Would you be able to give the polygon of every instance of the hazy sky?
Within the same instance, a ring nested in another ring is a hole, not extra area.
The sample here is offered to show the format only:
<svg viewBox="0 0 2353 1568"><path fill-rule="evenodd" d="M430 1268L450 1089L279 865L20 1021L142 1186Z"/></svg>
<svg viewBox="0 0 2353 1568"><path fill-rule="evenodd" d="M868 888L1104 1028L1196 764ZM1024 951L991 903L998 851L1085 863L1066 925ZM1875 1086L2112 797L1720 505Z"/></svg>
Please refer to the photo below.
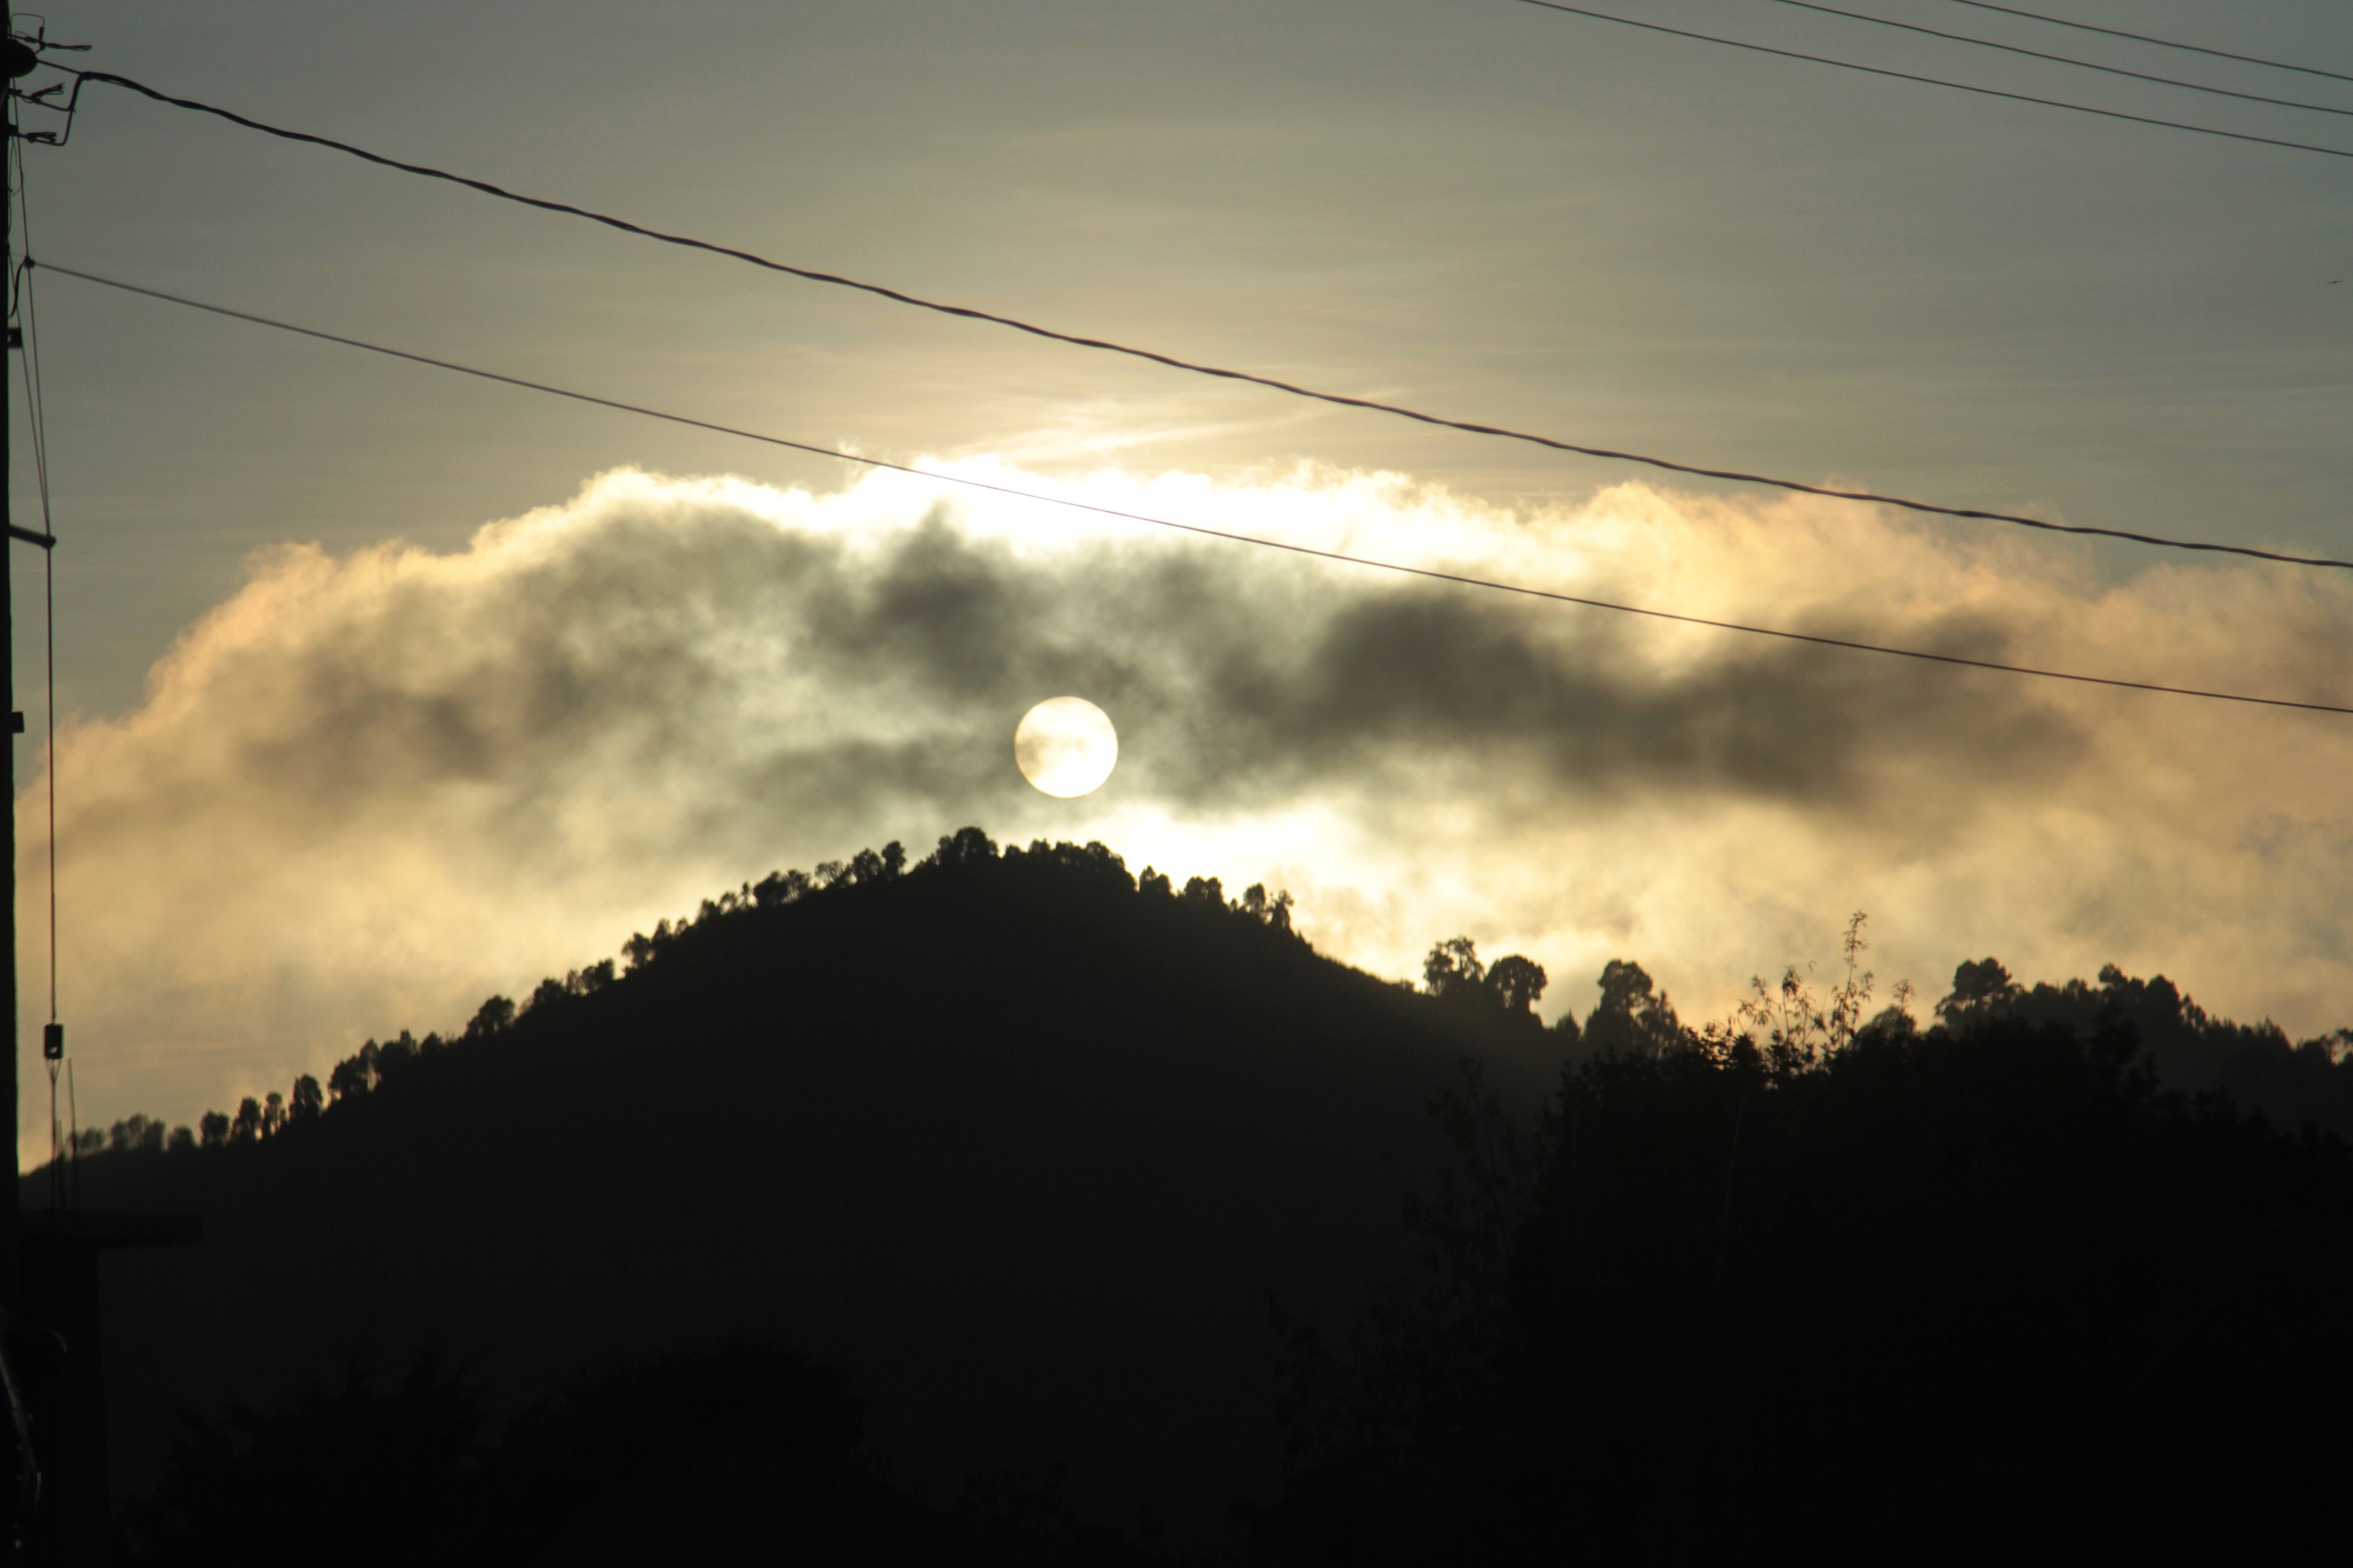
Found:
<svg viewBox="0 0 2353 1568"><path fill-rule="evenodd" d="M1641 957L1693 1011L1716 1008L1748 973L1829 954L1851 909L1873 910L1882 974L1938 994L1955 960L1993 950L2031 976L2164 967L2211 1005L2311 1030L2353 1018L2353 721L2080 691L1651 630L1293 563L851 476L839 466L378 361L49 278L37 285L57 503L65 982L86 1119L195 1112L611 950L631 928L762 871L978 821L1001 836L1103 836L1138 865L1288 882L1325 949L1389 973L1454 930L1532 952L1580 1011L1604 957ZM1488 0L616 5L79 5L49 16L90 64L258 116L819 268L1296 380L1622 447L2106 525L2353 555L2353 163L1874 79ZM2348 700L2353 577L2083 545L1696 484L1198 380L676 251L92 88L69 148L28 153L36 257L723 422L1309 538L1660 603L2136 677ZM2031 93L2353 148L2353 121L2147 87L1747 0L1620 0L1626 15ZM2056 14L2353 72L2353 10L2046 0ZM1932 0L1857 0L1857 10L2350 109L2353 85L2128 45ZM1051 803L1012 772L1010 731L1028 703L1072 689L1121 725L1122 769L1102 796ZM19 550L20 786L38 780L38 581ZM26 1018L45 1016L37 941L26 948Z"/></svg>

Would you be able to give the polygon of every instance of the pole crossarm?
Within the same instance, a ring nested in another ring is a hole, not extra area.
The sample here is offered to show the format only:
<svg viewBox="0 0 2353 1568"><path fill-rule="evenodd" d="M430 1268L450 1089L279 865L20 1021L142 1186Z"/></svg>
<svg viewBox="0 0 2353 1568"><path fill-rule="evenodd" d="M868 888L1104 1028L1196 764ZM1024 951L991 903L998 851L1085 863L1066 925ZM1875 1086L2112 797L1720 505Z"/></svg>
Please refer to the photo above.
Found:
<svg viewBox="0 0 2353 1568"><path fill-rule="evenodd" d="M9 536L16 541L36 545L44 549L53 549L57 541L50 535L27 529L11 522L8 526Z"/></svg>

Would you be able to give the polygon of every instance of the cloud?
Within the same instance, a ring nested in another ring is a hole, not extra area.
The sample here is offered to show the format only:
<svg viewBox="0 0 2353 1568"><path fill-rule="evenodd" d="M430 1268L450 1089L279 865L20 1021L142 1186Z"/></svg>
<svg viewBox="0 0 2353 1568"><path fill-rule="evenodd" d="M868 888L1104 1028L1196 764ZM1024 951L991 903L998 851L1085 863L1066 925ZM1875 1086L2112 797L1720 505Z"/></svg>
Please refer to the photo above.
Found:
<svg viewBox="0 0 2353 1568"><path fill-rule="evenodd" d="M303 545L257 555L247 586L185 631L132 713L66 725L58 742L63 973L86 1101L106 1116L142 1108L177 1118L324 1065L369 1033L459 1023L475 1000L608 953L628 931L765 870L981 823L1001 837L1102 837L1139 863L1290 883L1326 950L1393 973L1453 930L1535 952L1580 1008L1583 976L1624 952L1703 1002L1759 970L1819 951L1858 904L1930 993L1956 958L1994 950L2029 974L2166 964L2210 1003L2313 1026L2353 1016L2353 721L2023 679L1614 616L1218 542L885 473L831 496L617 470L565 504L491 525L450 556L390 544L339 560ZM1662 608L1977 657L2326 700L2353 663L2353 594L2284 569L2153 563L2116 580L2072 545L1929 526L1813 500L1704 500L1629 484L1577 505L1506 511L1385 475L1305 469L1232 483L1113 471L1053 480L981 460L958 471L1117 508ZM1012 765L1013 726L1036 700L1067 692L1098 702L1121 730L1121 767L1097 795L1060 803L1031 791ZM19 805L28 890L38 896L37 780Z"/></svg>

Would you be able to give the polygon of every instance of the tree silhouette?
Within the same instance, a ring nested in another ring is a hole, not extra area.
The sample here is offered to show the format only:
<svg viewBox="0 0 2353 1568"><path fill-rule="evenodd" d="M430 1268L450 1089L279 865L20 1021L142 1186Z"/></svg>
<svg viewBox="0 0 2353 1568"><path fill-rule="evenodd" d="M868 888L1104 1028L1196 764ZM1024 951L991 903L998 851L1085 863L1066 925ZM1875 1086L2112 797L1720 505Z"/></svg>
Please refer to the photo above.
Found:
<svg viewBox="0 0 2353 1568"><path fill-rule="evenodd" d="M1522 954L1512 954L1497 959L1491 967L1480 960L1475 944L1468 936L1459 936L1437 942L1426 957L1423 969L1425 992L1450 1006L1478 1015L1497 1016L1522 1027L1535 1026L1533 1005L1541 997L1548 981L1545 969ZM1575 1038L1576 1026L1572 1021L1567 1026L1570 1038Z"/></svg>
<svg viewBox="0 0 2353 1568"><path fill-rule="evenodd" d="M107 1138L107 1146L115 1152L156 1152L164 1149L166 1129L162 1121L152 1120L142 1112L112 1124Z"/></svg>
<svg viewBox="0 0 2353 1568"><path fill-rule="evenodd" d="M1774 1064L1745 1037L1723 1050L1606 1051L1581 1063L1533 1136L1468 1096L1449 1113L1463 1163L1423 1215L1433 1273L1368 1326L1356 1381L1260 1526L1267 1556L1297 1564L1556 1562L1569 1542L1599 1561L1880 1561L1887 1554L1973 1561L2028 1536L2059 1549L2295 1560L2332 1552L2353 1434L2314 1416L2353 1398L2353 1150L2160 1089L2127 1027L2084 1033L2007 1014L1923 1032L1864 1025L1842 1048ZM1616 964L1612 1014L1639 1020L1651 988Z"/></svg>
<svg viewBox="0 0 2353 1568"><path fill-rule="evenodd" d="M2310 1121L2342 1136L2353 1137L2353 1032L2342 1029L2292 1044L2284 1031L2268 1019L2249 1025L2212 1016L2162 974L2145 979L2129 976L2113 964L2103 966L2095 981L2021 986L1994 958L1959 964L1950 994L1936 1005L1936 1016L1952 1027L1963 1027L2007 1017L2087 1031L2129 1027L2148 1061L2167 1082L2187 1089L2221 1089L2244 1107L2259 1110L2289 1127Z"/></svg>
<svg viewBox="0 0 2353 1568"><path fill-rule="evenodd" d="M1653 980L1638 963L1613 959L1607 963L1598 983L1602 997L1584 1023L1581 1044L1588 1053L1608 1052L1656 1058L1683 1044L1683 1029L1666 994L1655 990Z"/></svg>
<svg viewBox="0 0 2353 1568"><path fill-rule="evenodd" d="M1293 929L1291 912L1294 900L1287 891L1278 891L1271 897L1262 884L1253 884L1245 892L1239 905L1241 911L1279 931L1289 933Z"/></svg>
<svg viewBox="0 0 2353 1568"><path fill-rule="evenodd" d="M1493 999L1486 986L1486 967L1478 956L1475 944L1468 936L1459 936L1435 943L1424 962L1424 985L1428 993L1444 1001L1475 1006L1483 1005Z"/></svg>
<svg viewBox="0 0 2353 1568"><path fill-rule="evenodd" d="M975 866L997 859L999 847L978 826L968 826L940 839L934 859L935 864L944 868Z"/></svg>
<svg viewBox="0 0 2353 1568"><path fill-rule="evenodd" d="M1953 1019L2016 1001L2023 993L2006 968L1993 957L1961 963L1956 968L1950 994L1936 1004L1936 1012L1940 1018Z"/></svg>
<svg viewBox="0 0 2353 1568"><path fill-rule="evenodd" d="M1487 973L1487 984L1504 1011L1512 1015L1529 1015L1547 986L1547 975L1542 967L1523 955L1510 954L1497 960Z"/></svg>

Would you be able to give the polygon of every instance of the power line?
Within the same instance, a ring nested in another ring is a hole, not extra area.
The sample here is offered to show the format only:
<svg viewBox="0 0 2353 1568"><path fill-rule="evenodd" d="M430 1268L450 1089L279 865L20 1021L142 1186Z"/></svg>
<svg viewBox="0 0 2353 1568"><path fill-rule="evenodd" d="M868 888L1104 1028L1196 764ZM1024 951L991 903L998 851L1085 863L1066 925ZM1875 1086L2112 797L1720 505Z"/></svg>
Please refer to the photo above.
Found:
<svg viewBox="0 0 2353 1568"><path fill-rule="evenodd" d="M44 262L46 269L110 289L464 375L653 419L866 467L1239 543L1434 581L1656 619L1799 643L2043 679L2270 707L2353 715L2353 707L2247 695L2048 669L1756 626L1608 601L1380 560L1176 521L923 468L733 426L383 345Z"/></svg>
<svg viewBox="0 0 2353 1568"><path fill-rule="evenodd" d="M2115 37L2165 47L2340 80L2353 81L2353 75L2168 40L2137 33L2058 17L1992 3L1989 0L1954 0L1955 3L2017 16L2051 25Z"/></svg>
<svg viewBox="0 0 2353 1568"><path fill-rule="evenodd" d="M2014 101L2024 102L2126 121L2343 158L2353 158L2353 149L2330 147L2099 108L2068 101L1963 83L1711 35L1590 10L1549 0L1518 0L1525 4L1557 12L1732 47Z"/></svg>
<svg viewBox="0 0 2353 1568"><path fill-rule="evenodd" d="M490 183L427 165L410 163L325 137L278 127L197 100L175 98L117 74L78 72L74 97L63 107L69 115L84 81L118 85L164 104L206 114L277 138L328 148L381 166L462 186L500 199L584 219L628 234L733 259L770 271L859 291L937 313L1001 326L1042 339L1134 358L1189 373L1266 388L1334 405L1367 410L1465 433L1520 441L1555 450L1681 473L1969 521L1994 521L2046 531L2116 539L2157 547L2232 554L2290 564L2353 570L2353 561L2298 555L2239 545L2185 540L2106 527L2064 523L1994 510L1955 507L1869 491L1852 490L1579 444L1507 427L1451 418L1398 405L1319 390L1253 373L1197 362L1124 343L1074 334L1005 315L927 299L879 284L796 266L702 239L653 228L590 209L513 192Z"/></svg>
<svg viewBox="0 0 2353 1568"><path fill-rule="evenodd" d="M2116 76L2259 103L2343 116L2353 116L2353 109L2291 100L2128 69L1925 26L1816 3L1812 0L1776 0L1781 4L1838 16Z"/></svg>

